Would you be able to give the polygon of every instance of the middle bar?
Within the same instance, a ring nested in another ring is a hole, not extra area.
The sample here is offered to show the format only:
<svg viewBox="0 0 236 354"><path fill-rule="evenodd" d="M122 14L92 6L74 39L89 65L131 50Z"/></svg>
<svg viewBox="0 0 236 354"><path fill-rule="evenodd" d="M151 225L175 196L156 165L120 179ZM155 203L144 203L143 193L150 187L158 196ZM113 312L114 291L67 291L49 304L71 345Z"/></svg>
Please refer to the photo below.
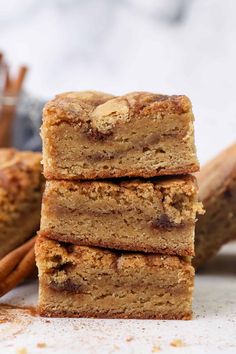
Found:
<svg viewBox="0 0 236 354"><path fill-rule="evenodd" d="M195 178L190 176L173 177L143 180L81 181L47 181L43 200L41 226L41 234L49 238L81 245L106 247L116 249L151 252L171 255L194 256L194 229L196 218L196 213L202 208L197 199L197 187Z"/></svg>

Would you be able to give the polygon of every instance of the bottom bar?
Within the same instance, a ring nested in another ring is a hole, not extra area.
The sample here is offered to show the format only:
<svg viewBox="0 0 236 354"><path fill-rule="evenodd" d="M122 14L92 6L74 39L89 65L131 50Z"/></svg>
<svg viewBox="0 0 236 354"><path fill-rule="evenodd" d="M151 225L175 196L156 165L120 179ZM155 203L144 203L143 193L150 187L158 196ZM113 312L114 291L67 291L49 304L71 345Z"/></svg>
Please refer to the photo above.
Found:
<svg viewBox="0 0 236 354"><path fill-rule="evenodd" d="M47 239L39 235L36 245L36 258L39 271L39 313L44 316L61 317L83 317L116 318L165 319L191 319L192 313L191 307L194 278L194 270L188 260L174 256L169 256L115 251L83 246L79 246Z"/></svg>

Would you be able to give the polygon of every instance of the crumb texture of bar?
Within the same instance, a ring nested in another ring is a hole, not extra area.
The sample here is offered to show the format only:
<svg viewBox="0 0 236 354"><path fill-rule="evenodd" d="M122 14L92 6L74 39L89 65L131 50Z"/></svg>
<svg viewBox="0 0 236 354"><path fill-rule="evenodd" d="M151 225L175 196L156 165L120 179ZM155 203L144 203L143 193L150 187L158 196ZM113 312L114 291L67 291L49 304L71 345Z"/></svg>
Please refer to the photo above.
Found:
<svg viewBox="0 0 236 354"><path fill-rule="evenodd" d="M236 240L236 144L234 144L225 150L215 158L205 165L201 170L197 177L199 185L199 197L203 204L206 211L205 215L200 216L196 226L195 247L195 251L196 255L193 260L193 263L196 268L203 266L208 260L218 252L221 246L233 240Z"/></svg>
<svg viewBox="0 0 236 354"><path fill-rule="evenodd" d="M43 144L43 156L44 174L47 179L88 179L122 177L152 177L160 175L185 174L198 171L199 167L196 155L194 140L193 115L190 100L185 96L171 96L141 92L135 92L118 97L95 91L86 91L82 92L72 92L61 94L46 104L43 113L43 122L41 133Z"/></svg>
<svg viewBox="0 0 236 354"><path fill-rule="evenodd" d="M0 247L0 258L32 236L37 230L39 226L41 203L44 181L42 174L41 161L42 157L40 153L18 151L14 149L0 149Z"/></svg>
<svg viewBox="0 0 236 354"><path fill-rule="evenodd" d="M84 246L79 246L55 241L39 236L36 242L36 259L39 272L39 313L44 316L61 317L65 316L74 317L137 318L176 319L190 319L192 315L192 295L194 276L194 270L190 263L188 258L173 257L150 254L119 252Z"/></svg>
<svg viewBox="0 0 236 354"><path fill-rule="evenodd" d="M201 205L197 199L197 187L195 178L191 176L186 176L179 178L157 178L146 180L78 181L47 181L43 201L41 223L41 233L51 238L82 245L98 246L118 249L190 256L194 254L194 231L196 215L201 209Z"/></svg>

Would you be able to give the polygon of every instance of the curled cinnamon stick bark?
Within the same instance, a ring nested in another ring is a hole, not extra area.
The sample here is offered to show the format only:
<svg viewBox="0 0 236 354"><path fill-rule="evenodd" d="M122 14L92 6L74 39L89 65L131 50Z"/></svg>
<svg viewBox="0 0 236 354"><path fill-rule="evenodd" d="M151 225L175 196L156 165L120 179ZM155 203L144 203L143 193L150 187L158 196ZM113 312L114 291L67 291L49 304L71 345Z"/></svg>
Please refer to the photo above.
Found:
<svg viewBox="0 0 236 354"><path fill-rule="evenodd" d="M30 249L34 246L35 240L36 237L34 237L21 246L17 248L8 254L3 258L0 261L0 282L2 282L16 267Z"/></svg>
<svg viewBox="0 0 236 354"><path fill-rule="evenodd" d="M11 75L10 76L9 67L4 59L3 53L0 53L0 78L2 82L0 93L0 147L8 147L12 145L12 127L15 115L17 103L21 93L23 85L24 80L28 70L26 66L21 66L18 71L17 75L15 77Z"/></svg>
<svg viewBox="0 0 236 354"><path fill-rule="evenodd" d="M34 245L36 237L27 242L23 245L15 250L11 252L0 261L0 297L4 295L15 287L34 272L36 266L35 264Z"/></svg>

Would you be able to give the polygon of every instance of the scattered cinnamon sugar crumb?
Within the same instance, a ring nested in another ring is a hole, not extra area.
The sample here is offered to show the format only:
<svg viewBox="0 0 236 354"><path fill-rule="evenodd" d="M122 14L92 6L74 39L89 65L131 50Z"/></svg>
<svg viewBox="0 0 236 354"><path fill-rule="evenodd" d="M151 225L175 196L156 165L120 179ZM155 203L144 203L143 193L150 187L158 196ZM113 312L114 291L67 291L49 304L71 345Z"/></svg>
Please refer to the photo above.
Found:
<svg viewBox="0 0 236 354"><path fill-rule="evenodd" d="M176 347L182 347L186 345L185 342L180 339L175 339L171 341L170 344L171 346Z"/></svg>
<svg viewBox="0 0 236 354"><path fill-rule="evenodd" d="M25 348L20 348L18 349L17 350L17 354L27 354L28 352L29 351Z"/></svg>
<svg viewBox="0 0 236 354"><path fill-rule="evenodd" d="M134 338L133 336L129 336L126 338L126 342L130 342L135 339Z"/></svg>
<svg viewBox="0 0 236 354"><path fill-rule="evenodd" d="M156 353L161 351L161 350L160 346L156 345L153 345L152 349L152 353Z"/></svg>
<svg viewBox="0 0 236 354"><path fill-rule="evenodd" d="M119 350L120 348L118 345L114 344L113 349L115 350Z"/></svg>
<svg viewBox="0 0 236 354"><path fill-rule="evenodd" d="M37 344L37 348L45 348L46 347L46 343L42 342L38 343Z"/></svg>

